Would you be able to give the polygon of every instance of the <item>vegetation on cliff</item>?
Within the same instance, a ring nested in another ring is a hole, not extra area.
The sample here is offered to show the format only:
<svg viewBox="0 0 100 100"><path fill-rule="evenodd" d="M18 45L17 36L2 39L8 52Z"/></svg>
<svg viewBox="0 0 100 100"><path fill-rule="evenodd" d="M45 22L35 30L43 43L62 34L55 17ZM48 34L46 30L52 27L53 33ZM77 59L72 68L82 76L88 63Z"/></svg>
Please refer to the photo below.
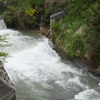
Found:
<svg viewBox="0 0 100 100"><path fill-rule="evenodd" d="M42 9L43 3L44 5L44 0L14 0L8 3L10 4L7 6L7 10L5 12L3 16L4 16L5 21L7 25L7 26L12 27L16 27L20 29L29 29L27 28L31 29L36 27L39 23L36 21L38 21L37 19Z"/></svg>
<svg viewBox="0 0 100 100"><path fill-rule="evenodd" d="M55 41L57 49L62 52L63 52L67 55L73 57L77 56L81 57L85 57L89 59L93 62L99 64L100 62L100 1L98 0L67 0L65 4L68 4L66 5L65 14L65 18L61 21L59 23L55 21L55 22L52 23L52 29L54 38L55 36Z"/></svg>

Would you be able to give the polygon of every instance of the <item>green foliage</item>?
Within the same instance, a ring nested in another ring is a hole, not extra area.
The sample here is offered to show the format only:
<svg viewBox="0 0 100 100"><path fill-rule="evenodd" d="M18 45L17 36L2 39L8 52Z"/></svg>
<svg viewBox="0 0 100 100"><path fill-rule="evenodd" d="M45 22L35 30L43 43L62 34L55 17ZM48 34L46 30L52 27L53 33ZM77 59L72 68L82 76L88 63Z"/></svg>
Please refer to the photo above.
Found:
<svg viewBox="0 0 100 100"><path fill-rule="evenodd" d="M100 14L100 4L97 2L95 2L91 5L92 7L95 11L96 12Z"/></svg>
<svg viewBox="0 0 100 100"><path fill-rule="evenodd" d="M1 52L0 51L0 56L8 57L7 56L9 55L7 53Z"/></svg>
<svg viewBox="0 0 100 100"><path fill-rule="evenodd" d="M52 8L53 7L49 7L45 9L47 10L45 11L47 15L51 14Z"/></svg>
<svg viewBox="0 0 100 100"><path fill-rule="evenodd" d="M83 56L85 52L84 44L83 40L83 36L79 34L78 34L74 37L73 37L68 45L67 49L67 53L66 51L67 55L74 57L72 56Z"/></svg>
<svg viewBox="0 0 100 100"><path fill-rule="evenodd" d="M38 15L40 11L42 4L43 6L44 0L16 0L12 1L8 6L7 9L4 14L4 18L6 23L7 23L8 26L13 27L17 27L21 29L25 29L28 28L33 29L37 24Z"/></svg>
<svg viewBox="0 0 100 100"><path fill-rule="evenodd" d="M6 36L9 34L4 34L6 35L0 35L0 44L1 48L3 45L3 47L7 45L1 44L7 42L8 42Z"/></svg>
<svg viewBox="0 0 100 100"><path fill-rule="evenodd" d="M40 6L44 4L44 0L25 0L27 1L23 0L13 0L20 5L27 3L29 6L31 2L33 5L40 7L38 6Z"/></svg>
<svg viewBox="0 0 100 100"><path fill-rule="evenodd" d="M63 22L57 23L58 22L53 22L52 29L53 33L56 37L56 43L57 41L59 45L57 45L59 49L63 50L62 49L62 47L65 53L66 51L66 54L72 57L77 56L85 56L91 59L93 62L98 63L100 62L100 3L93 0L68 0L65 12L66 13L65 18L61 21Z"/></svg>
<svg viewBox="0 0 100 100"><path fill-rule="evenodd" d="M59 23L55 21L53 22L52 23L51 28L53 32L55 32L59 33L61 30L61 23Z"/></svg>
<svg viewBox="0 0 100 100"><path fill-rule="evenodd" d="M4 44L4 43L8 41L6 41L7 37L6 39L7 34L5 35L0 35L0 49L4 48L5 46L9 46ZM8 53L2 52L0 52L0 56L2 56L7 57L8 55Z"/></svg>
<svg viewBox="0 0 100 100"><path fill-rule="evenodd" d="M39 6L38 7L43 5L44 4L44 0L29 0L32 1L33 4L34 2L35 6Z"/></svg>

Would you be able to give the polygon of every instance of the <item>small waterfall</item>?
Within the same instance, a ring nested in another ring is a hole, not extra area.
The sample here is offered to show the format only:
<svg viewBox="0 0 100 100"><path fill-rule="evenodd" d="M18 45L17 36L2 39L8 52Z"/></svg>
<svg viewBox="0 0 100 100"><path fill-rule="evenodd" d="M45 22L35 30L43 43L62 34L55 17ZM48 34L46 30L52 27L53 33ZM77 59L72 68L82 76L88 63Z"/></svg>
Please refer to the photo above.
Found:
<svg viewBox="0 0 100 100"><path fill-rule="evenodd" d="M5 29L7 29L6 25L3 19L0 19L0 30Z"/></svg>

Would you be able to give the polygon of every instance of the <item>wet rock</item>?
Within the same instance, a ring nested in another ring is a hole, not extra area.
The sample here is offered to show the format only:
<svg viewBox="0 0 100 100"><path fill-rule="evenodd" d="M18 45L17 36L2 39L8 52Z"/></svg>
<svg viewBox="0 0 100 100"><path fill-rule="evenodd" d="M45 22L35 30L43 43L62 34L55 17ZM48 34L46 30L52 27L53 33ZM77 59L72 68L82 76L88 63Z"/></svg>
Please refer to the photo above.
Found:
<svg viewBox="0 0 100 100"><path fill-rule="evenodd" d="M99 67L93 70L91 68L89 71L97 76L100 76L100 64Z"/></svg>
<svg viewBox="0 0 100 100"><path fill-rule="evenodd" d="M5 69L4 70L4 65L3 67L1 60L0 63L0 100L16 100L16 89L15 88L11 82Z"/></svg>

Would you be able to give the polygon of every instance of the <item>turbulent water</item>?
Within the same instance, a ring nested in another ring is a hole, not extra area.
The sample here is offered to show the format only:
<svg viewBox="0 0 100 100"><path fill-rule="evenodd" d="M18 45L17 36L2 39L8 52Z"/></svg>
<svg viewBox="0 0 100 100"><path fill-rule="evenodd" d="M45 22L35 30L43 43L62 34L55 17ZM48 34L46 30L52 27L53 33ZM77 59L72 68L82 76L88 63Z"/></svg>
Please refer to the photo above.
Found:
<svg viewBox="0 0 100 100"><path fill-rule="evenodd" d="M48 39L45 37L38 38L32 37L26 35L22 35L20 32L12 30L6 29L8 30L0 30L0 35L3 34L7 34L8 42L6 43L11 45L7 47L3 49L3 47L1 50L10 54L10 56L6 59L7 63L5 63L5 67L8 73L11 80L15 86L17 90L17 100L100 100L100 81L87 72L81 70L72 66L72 64L67 61L66 62L62 60L58 54L49 46Z"/></svg>

